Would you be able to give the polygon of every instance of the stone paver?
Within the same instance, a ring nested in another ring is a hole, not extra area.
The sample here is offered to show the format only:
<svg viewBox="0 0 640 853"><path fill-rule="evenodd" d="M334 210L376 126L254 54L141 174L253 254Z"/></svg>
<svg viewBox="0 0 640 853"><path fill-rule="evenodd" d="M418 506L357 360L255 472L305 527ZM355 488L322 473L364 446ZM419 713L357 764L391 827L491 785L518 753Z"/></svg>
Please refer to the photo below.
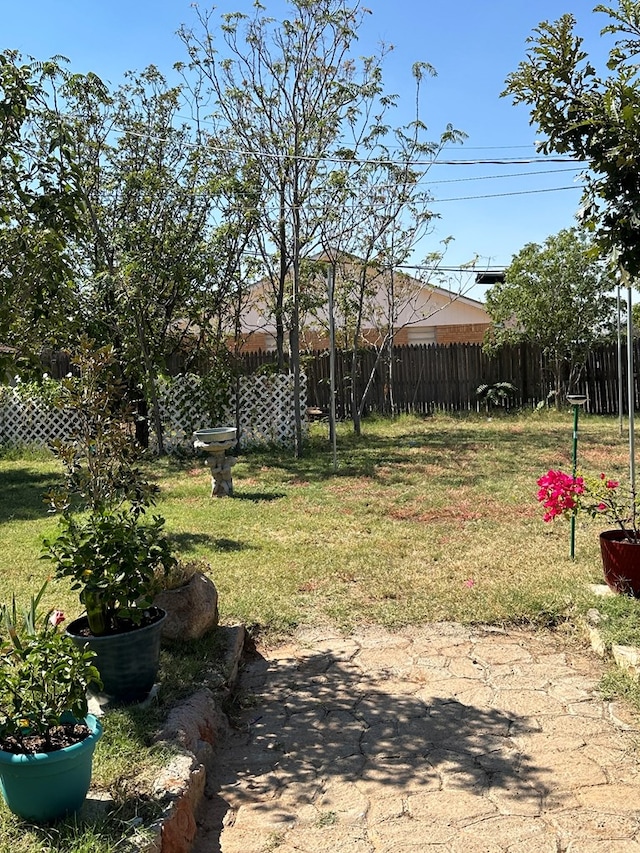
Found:
<svg viewBox="0 0 640 853"><path fill-rule="evenodd" d="M246 666L239 682L246 706L232 735L219 748L210 778L193 853L426 853L586 853L593 851L640 853L640 756L635 752L638 735L634 719L601 699L597 687L603 664L590 652L575 648L553 635L437 624L395 633L372 627L347 637L320 630L302 632L287 646L259 652Z"/></svg>

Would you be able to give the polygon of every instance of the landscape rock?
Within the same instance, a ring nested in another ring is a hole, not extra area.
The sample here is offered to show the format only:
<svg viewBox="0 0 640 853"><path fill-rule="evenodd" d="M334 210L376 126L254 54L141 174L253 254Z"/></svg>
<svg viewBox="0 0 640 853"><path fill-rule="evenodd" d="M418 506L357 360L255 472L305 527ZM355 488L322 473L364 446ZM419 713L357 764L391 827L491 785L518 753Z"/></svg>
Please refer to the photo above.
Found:
<svg viewBox="0 0 640 853"><path fill-rule="evenodd" d="M614 644L611 649L614 660L619 667L637 678L640 673L640 650L636 647Z"/></svg>
<svg viewBox="0 0 640 853"><path fill-rule="evenodd" d="M166 642L199 639L218 625L218 596L216 588L211 579L197 571L185 585L159 593L154 600L155 605L167 611L167 617L162 628L162 639Z"/></svg>

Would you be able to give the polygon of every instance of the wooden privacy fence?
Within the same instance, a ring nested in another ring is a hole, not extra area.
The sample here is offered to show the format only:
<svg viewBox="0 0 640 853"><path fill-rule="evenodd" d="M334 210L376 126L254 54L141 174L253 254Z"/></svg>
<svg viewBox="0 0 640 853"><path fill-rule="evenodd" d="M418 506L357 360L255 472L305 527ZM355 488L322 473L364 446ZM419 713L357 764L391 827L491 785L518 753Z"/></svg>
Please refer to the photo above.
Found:
<svg viewBox="0 0 640 853"><path fill-rule="evenodd" d="M389 412L392 398L395 411L427 414L436 411L470 411L479 408L475 390L482 384L509 382L519 390L508 406L529 409L546 400L553 387L553 378L545 358L537 347L524 343L501 348L496 354L488 355L479 344L420 345L395 347L391 368L393 382L389 384L386 364L382 360L375 366L374 379L365 404L368 411ZM582 377L575 391L588 394L587 410L595 414L618 414L618 364L617 347L614 343L596 347L589 354ZM329 376L329 355L326 350L302 354L302 366L307 378L307 406L328 410L330 401ZM350 417L351 352L336 353L336 407L339 417ZM236 363L240 373L247 376L257 373L275 371L276 352L252 352L240 356ZM366 349L358 353L358 366L354 380L358 399L376 362L376 350ZM63 376L69 369L69 361L59 352L44 364L52 376ZM639 366L634 372L634 406L638 408L639 394L637 375L640 365L640 341L634 340L634 363ZM624 345L622 374L623 408L627 412L626 345ZM178 359L173 372L180 372Z"/></svg>
<svg viewBox="0 0 640 853"><path fill-rule="evenodd" d="M376 366L377 353L374 349L360 350L355 378L357 398L362 392L373 368L374 380L367 397L366 407L368 411L384 412L390 410L391 394L396 411L428 414L437 411L472 411L479 407L476 391L481 384L510 383L518 389L508 406L518 408L531 408L548 399L554 386L552 374L545 358L538 348L525 343L502 347L496 354L488 355L480 344L420 345L399 347L394 350L391 368L392 381L390 386L386 364L381 359ZM573 391L588 394L587 411L596 414L618 414L618 364L617 345L613 343L594 348L589 355L580 381ZM325 350L303 355L303 365L307 380L307 405L327 410L330 404L329 355ZM336 355L336 409L340 417L350 417L351 353L339 351ZM240 367L247 374L274 364L275 355L272 351L246 354L240 360ZM638 407L639 393L637 375L640 365L640 341L634 342L634 407ZM622 382L623 410L627 410L626 344L623 348Z"/></svg>

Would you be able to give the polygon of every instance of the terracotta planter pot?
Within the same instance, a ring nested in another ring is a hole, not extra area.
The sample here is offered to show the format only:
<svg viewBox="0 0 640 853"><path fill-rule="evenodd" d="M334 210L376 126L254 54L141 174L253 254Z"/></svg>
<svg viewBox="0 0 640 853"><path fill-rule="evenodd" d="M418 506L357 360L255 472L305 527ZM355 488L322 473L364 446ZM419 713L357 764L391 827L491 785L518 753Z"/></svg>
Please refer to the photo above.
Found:
<svg viewBox="0 0 640 853"><path fill-rule="evenodd" d="M605 581L610 588L616 592L640 597L640 539L630 541L622 530L611 530L600 533L600 543Z"/></svg>

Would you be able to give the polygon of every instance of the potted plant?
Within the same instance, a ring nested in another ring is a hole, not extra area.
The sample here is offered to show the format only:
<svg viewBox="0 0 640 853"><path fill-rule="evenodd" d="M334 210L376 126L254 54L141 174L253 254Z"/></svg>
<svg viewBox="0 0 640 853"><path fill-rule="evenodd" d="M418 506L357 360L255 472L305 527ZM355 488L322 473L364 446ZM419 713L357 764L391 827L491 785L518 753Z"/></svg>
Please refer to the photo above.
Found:
<svg viewBox="0 0 640 853"><path fill-rule="evenodd" d="M79 379L71 376L64 381L63 405L75 414L76 428L68 440L52 442L52 448L62 462L66 479L48 495L51 509L60 513L58 536L45 540L43 557L54 562L57 577L69 579L87 613L70 624L67 630L80 646L86 643L97 654L96 661L106 695L119 700L134 701L144 698L154 684L159 665L161 627L166 614L152 603L158 572L167 572L175 561L163 529L165 520L155 514L148 520L146 512L154 503L158 487L148 481L138 466L141 451L135 440L131 408L126 403L118 377L112 348L94 349L86 339L75 362L80 371Z"/></svg>
<svg viewBox="0 0 640 853"><path fill-rule="evenodd" d="M10 810L26 819L37 822L49 821L76 811L83 803L90 785L93 753L102 731L99 721L88 713L86 693L88 684L100 680L91 651L78 646L57 628L65 616L56 609L43 615L38 610L46 583L20 619L14 598L12 606L0 605L0 790Z"/></svg>
<svg viewBox="0 0 640 853"><path fill-rule="evenodd" d="M593 518L609 522L613 527L600 533L600 543L605 581L614 591L640 597L640 531L638 525L638 497L630 491L628 496L621 495L620 481L607 477L604 472L597 478L586 478L582 476L573 476L560 470L550 470L537 481L539 489L538 498L545 510L544 520L551 523L556 517L576 515L580 512L585 512Z"/></svg>

